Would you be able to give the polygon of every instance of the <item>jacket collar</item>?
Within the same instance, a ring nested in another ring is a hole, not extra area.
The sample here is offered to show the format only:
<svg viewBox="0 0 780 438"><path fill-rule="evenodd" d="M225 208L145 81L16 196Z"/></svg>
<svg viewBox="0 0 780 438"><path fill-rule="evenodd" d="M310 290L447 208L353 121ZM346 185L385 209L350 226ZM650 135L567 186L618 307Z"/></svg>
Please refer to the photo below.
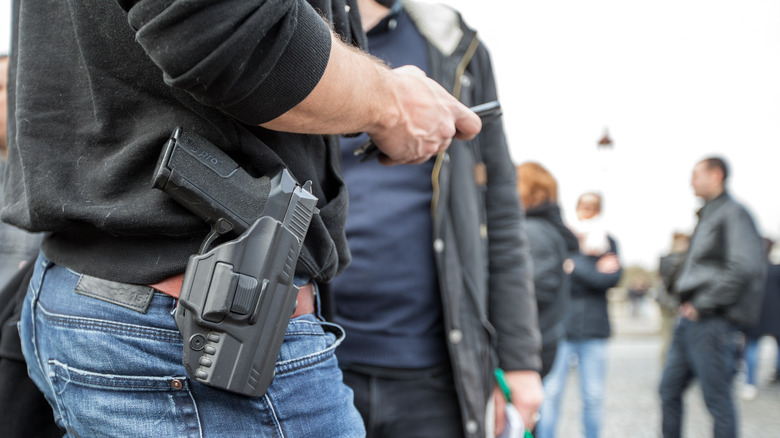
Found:
<svg viewBox="0 0 780 438"><path fill-rule="evenodd" d="M461 26L461 22L460 15L454 10L447 6L440 4L416 2L417 1L403 0L403 6L409 14L420 32L427 40L443 54L448 57L454 54L464 36L464 32Z"/></svg>
<svg viewBox="0 0 780 438"><path fill-rule="evenodd" d="M446 5L419 2L414 0L402 0L403 6L429 46L430 65L431 69L429 76L435 80L457 98L461 97L461 83L467 66L476 52L479 43L475 31L467 26L458 12Z"/></svg>
<svg viewBox="0 0 780 438"><path fill-rule="evenodd" d="M697 211L697 214L700 219L706 214L711 211L715 210L729 200L730 196L726 190L722 194L715 198L705 202L704 206Z"/></svg>
<svg viewBox="0 0 780 438"><path fill-rule="evenodd" d="M571 252L579 250L579 243L577 238L569 228L564 223L560 211L560 207L556 204L547 202L526 210L526 216L529 218L537 218L545 221L552 225L558 232L564 240L568 250Z"/></svg>

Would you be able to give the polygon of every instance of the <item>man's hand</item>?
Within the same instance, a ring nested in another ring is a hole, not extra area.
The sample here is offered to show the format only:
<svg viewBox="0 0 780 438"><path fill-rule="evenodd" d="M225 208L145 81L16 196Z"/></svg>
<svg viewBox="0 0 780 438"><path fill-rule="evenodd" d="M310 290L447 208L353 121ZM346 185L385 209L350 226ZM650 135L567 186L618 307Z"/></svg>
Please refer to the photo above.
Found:
<svg viewBox="0 0 780 438"><path fill-rule="evenodd" d="M538 411L544 398L544 392L540 375L535 371L507 371L505 374L505 379L510 388L512 397L512 401L522 418L524 423L528 429L533 429L538 419ZM494 396L496 413L495 424L495 433L498 437L503 432L506 423L505 412L506 401L500 388L496 387L494 390Z"/></svg>
<svg viewBox="0 0 780 438"><path fill-rule="evenodd" d="M473 138L481 129L481 122L478 116L457 100L436 82L426 76L424 72L415 66L404 66L390 71L391 85L398 110L394 117L379 119L376 124L366 130L379 149L386 155L379 158L382 164L415 164L424 162L448 147L453 138L465 140Z"/></svg>
<svg viewBox="0 0 780 438"><path fill-rule="evenodd" d="M689 302L684 302L686 303L681 304L679 310L681 316L691 321L697 321L699 318L699 314L695 307Z"/></svg>
<svg viewBox="0 0 780 438"><path fill-rule="evenodd" d="M342 134L366 132L385 156L379 160L384 164L411 164L424 162L447 148L453 138L465 140L473 138L481 129L481 119L416 67L408 66L391 69L374 58L344 44L334 35L332 39L332 49L328 65L318 84L302 102L275 119L261 124L265 128L279 131L309 134Z"/></svg>

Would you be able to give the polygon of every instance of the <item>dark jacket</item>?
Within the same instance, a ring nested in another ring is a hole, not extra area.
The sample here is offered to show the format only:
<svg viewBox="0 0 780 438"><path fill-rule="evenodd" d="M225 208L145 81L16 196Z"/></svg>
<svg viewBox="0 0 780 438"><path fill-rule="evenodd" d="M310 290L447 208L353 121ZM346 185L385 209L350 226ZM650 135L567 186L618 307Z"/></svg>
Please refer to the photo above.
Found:
<svg viewBox="0 0 780 438"><path fill-rule="evenodd" d="M15 9L9 92L9 151L2 219L28 230L49 232L41 248L55 262L86 274L127 283L149 284L184 271L189 255L196 253L209 227L161 191L150 189L150 181L164 143L176 126L198 133L225 151L253 176L271 174L285 166L302 183L311 179L320 214L312 219L296 272L322 281L332 278L349 260L343 228L346 212L346 194L340 175L338 148L335 139L270 131L253 126L277 117L305 98L318 83L329 61L331 29L319 14L333 9L337 27L349 32L344 1L312 0L285 1L204 0L65 2L28 0Z"/></svg>
<svg viewBox="0 0 780 438"><path fill-rule="evenodd" d="M534 281L540 330L542 335L543 346L555 345L565 334L564 320L570 299L571 290L571 278L563 269L563 264L570 254L578 250L579 246L576 236L564 225L558 205L548 203L526 210L527 232L534 269Z"/></svg>
<svg viewBox="0 0 780 438"><path fill-rule="evenodd" d="M595 267L599 257L577 253L572 256L574 263L574 269L572 273L572 279L571 300L566 320L566 339L574 341L597 338L608 338L611 334L611 328L608 313L607 291L618 283L622 274L622 268L611 274L600 273ZM617 245L613 238L609 238L612 253L618 254Z"/></svg>
<svg viewBox="0 0 780 438"><path fill-rule="evenodd" d="M741 327L753 326L758 320L766 273L763 243L747 210L725 193L707 203L698 211L699 221L691 239L688 255L675 284L675 289L682 302L690 301L702 317L720 315Z"/></svg>
<svg viewBox="0 0 780 438"><path fill-rule="evenodd" d="M662 289L656 299L662 308L669 311L676 311L679 307L678 296L674 293L673 288L675 282L680 272L686 256L686 252L671 252L659 258L659 273L662 283Z"/></svg>
<svg viewBox="0 0 780 438"><path fill-rule="evenodd" d="M470 142L454 141L447 152L439 155L434 168L432 210L434 247L448 343L465 431L469 437L484 436L486 408L494 386L493 369L497 364L507 370L537 370L541 367L540 345L530 259L522 208L518 201L514 168L506 144L502 124L499 120L484 126L480 135ZM446 6L424 3L405 2L404 6L429 44L430 75L468 106L496 100L497 96L489 53L456 12Z"/></svg>
<svg viewBox="0 0 780 438"><path fill-rule="evenodd" d="M749 337L757 338L766 335L770 335L780 338L780 265L774 264L768 266L764 293L761 306L760 316L757 324L744 332Z"/></svg>

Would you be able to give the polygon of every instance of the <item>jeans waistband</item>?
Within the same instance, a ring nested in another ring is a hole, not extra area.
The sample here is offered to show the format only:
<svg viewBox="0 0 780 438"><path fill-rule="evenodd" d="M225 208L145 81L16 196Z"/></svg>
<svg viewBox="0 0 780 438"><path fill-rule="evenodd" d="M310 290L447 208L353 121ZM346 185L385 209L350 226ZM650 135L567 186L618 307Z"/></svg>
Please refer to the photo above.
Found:
<svg viewBox="0 0 780 438"><path fill-rule="evenodd" d="M363 364L347 363L343 363L339 365L343 370L368 376L398 380L412 380L424 378L433 375L440 375L452 372L451 365L447 363L431 367L421 368L415 368L411 369L379 366Z"/></svg>
<svg viewBox="0 0 780 438"><path fill-rule="evenodd" d="M156 290L178 299L178 295L173 295L147 285L137 285L117 282L87 275L81 274L75 291L80 294L105 301L145 314ZM311 282L299 286L296 304L296 309L291 317L295 317L310 313L315 313L316 289Z"/></svg>

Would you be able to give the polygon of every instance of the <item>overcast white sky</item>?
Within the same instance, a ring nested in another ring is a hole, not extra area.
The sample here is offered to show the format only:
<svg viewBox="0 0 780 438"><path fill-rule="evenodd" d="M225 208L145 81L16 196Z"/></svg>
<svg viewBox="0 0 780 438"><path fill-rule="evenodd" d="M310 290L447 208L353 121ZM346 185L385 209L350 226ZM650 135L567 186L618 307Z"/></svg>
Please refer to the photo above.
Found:
<svg viewBox="0 0 780 438"><path fill-rule="evenodd" d="M660 255L667 250L673 230L691 231L699 204L689 186L690 171L697 160L714 153L724 156L732 166L731 192L751 209L762 234L780 238L780 208L777 173L780 163L780 2L772 0L660 0L643 2L619 0L511 0L449 0L449 4L462 11L468 22L475 26L492 53L512 156L516 163L534 159L549 168L559 181L565 216L570 218L577 196L585 190L601 190L605 195L605 218L619 243L624 263L654 268ZM0 0L0 50L8 46L10 0ZM615 144L613 151L599 154L595 144L607 126Z"/></svg>
<svg viewBox="0 0 780 438"><path fill-rule="evenodd" d="M750 208L762 234L780 238L780 207L777 176L780 161L780 1L673 0L639 1L611 0L506 1L492 0L449 0L480 33L492 53L512 156L517 163L532 159L545 165L558 178L565 215L571 219L576 198L585 190L600 189L605 193L605 218L618 241L624 262L656 267L658 257L667 250L673 230L691 231L696 222L695 211L700 205L689 186L691 167L710 153L724 156L732 167L731 193ZM610 153L598 153L596 143L607 126L615 146Z"/></svg>

